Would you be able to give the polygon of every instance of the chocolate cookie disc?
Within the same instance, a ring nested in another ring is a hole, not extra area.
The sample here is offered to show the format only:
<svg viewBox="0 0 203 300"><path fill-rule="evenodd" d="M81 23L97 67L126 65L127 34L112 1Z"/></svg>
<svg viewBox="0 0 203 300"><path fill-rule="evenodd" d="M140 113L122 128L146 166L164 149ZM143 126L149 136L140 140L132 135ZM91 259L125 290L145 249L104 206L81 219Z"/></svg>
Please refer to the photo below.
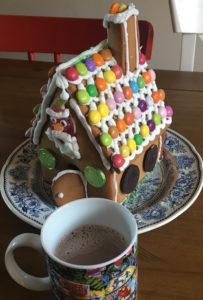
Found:
<svg viewBox="0 0 203 300"><path fill-rule="evenodd" d="M143 163L143 168L145 172L151 172L153 169L156 163L158 154L158 149L157 145L152 145L147 151L145 154L144 160Z"/></svg>
<svg viewBox="0 0 203 300"><path fill-rule="evenodd" d="M127 194L133 191L135 188L138 182L140 173L139 168L135 165L131 165L124 171L120 184L121 191L126 194Z"/></svg>

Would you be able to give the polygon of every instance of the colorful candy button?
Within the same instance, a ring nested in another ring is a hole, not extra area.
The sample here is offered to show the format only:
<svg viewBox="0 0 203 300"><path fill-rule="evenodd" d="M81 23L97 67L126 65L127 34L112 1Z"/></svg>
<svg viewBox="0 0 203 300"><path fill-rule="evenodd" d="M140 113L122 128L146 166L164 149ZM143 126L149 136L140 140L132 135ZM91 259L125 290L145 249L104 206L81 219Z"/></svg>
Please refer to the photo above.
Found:
<svg viewBox="0 0 203 300"><path fill-rule="evenodd" d="M139 89L139 87L136 81L132 80L134 81L130 81L130 84L129 82L131 89L132 87L133 93L138 93Z"/></svg>
<svg viewBox="0 0 203 300"><path fill-rule="evenodd" d="M139 104L138 105L139 109L140 107L141 112L145 112L147 109L147 104L145 100L140 100Z"/></svg>
<svg viewBox="0 0 203 300"><path fill-rule="evenodd" d="M99 67L103 65L104 64L104 60L102 56L98 53L94 53L96 54L93 54L92 58L93 60L97 67L98 66Z"/></svg>
<svg viewBox="0 0 203 300"><path fill-rule="evenodd" d="M159 125L161 123L161 119L159 114L155 113L152 118L155 124L155 125Z"/></svg>
<svg viewBox="0 0 203 300"><path fill-rule="evenodd" d="M40 148L39 152L38 153L38 157L42 165L49 170L51 170L55 169L56 163L56 159L51 152L44 148Z"/></svg>
<svg viewBox="0 0 203 300"><path fill-rule="evenodd" d="M131 99L133 95L133 91L131 87L129 86L125 86L123 89L123 93L126 99L129 100Z"/></svg>
<svg viewBox="0 0 203 300"><path fill-rule="evenodd" d="M115 82L116 80L116 76L114 72L110 70L106 70L104 73L104 78L107 83L111 84Z"/></svg>
<svg viewBox="0 0 203 300"><path fill-rule="evenodd" d="M150 73L152 80L153 81L157 80L156 79L156 74L154 70L152 69L151 68L148 72Z"/></svg>
<svg viewBox="0 0 203 300"><path fill-rule="evenodd" d="M130 152L130 150L128 146L124 145L122 145L120 149L120 154L125 158L129 156Z"/></svg>
<svg viewBox="0 0 203 300"><path fill-rule="evenodd" d="M92 97L96 97L98 94L98 92L96 86L93 84L89 84L86 89L87 89L88 94Z"/></svg>
<svg viewBox="0 0 203 300"><path fill-rule="evenodd" d="M145 87L145 82L142 76L139 76L137 79L137 83L139 88L141 89Z"/></svg>
<svg viewBox="0 0 203 300"><path fill-rule="evenodd" d="M121 168L125 162L125 161L122 155L120 154L115 154L112 158L113 166L116 168Z"/></svg>
<svg viewBox="0 0 203 300"><path fill-rule="evenodd" d="M115 91L114 96L114 98L115 102L120 104L124 102L125 98L123 93L119 91Z"/></svg>
<svg viewBox="0 0 203 300"><path fill-rule="evenodd" d="M155 124L153 120L148 120L147 123L148 126L150 131L151 132L155 130Z"/></svg>
<svg viewBox="0 0 203 300"><path fill-rule="evenodd" d="M128 7L126 4L121 4L118 11L120 13L126 10Z"/></svg>
<svg viewBox="0 0 203 300"><path fill-rule="evenodd" d="M134 115L132 113L129 112L125 113L124 118L124 119L127 125L132 125L134 122Z"/></svg>
<svg viewBox="0 0 203 300"><path fill-rule="evenodd" d="M134 107L132 112L133 114L135 119L137 120L141 118L142 113L139 107L135 107L135 109Z"/></svg>
<svg viewBox="0 0 203 300"><path fill-rule="evenodd" d="M167 111L165 107L159 107L158 112L160 116L163 120L164 117L165 119L167 115Z"/></svg>
<svg viewBox="0 0 203 300"><path fill-rule="evenodd" d="M167 116L168 117L172 117L173 115L173 110L171 106L166 106Z"/></svg>
<svg viewBox="0 0 203 300"><path fill-rule="evenodd" d="M140 128L140 132L143 138L144 137L145 138L149 135L150 131L148 125L143 124Z"/></svg>
<svg viewBox="0 0 203 300"><path fill-rule="evenodd" d="M104 61L111 61L112 57L112 51L111 53L110 49L103 49L100 51L100 55L103 57Z"/></svg>
<svg viewBox="0 0 203 300"><path fill-rule="evenodd" d="M112 111L116 109L116 103L114 99L109 98L109 99L106 100L106 103L110 111Z"/></svg>
<svg viewBox="0 0 203 300"><path fill-rule="evenodd" d="M85 63L87 68L90 72L94 72L96 70L96 66L93 59L90 57L86 59L85 58Z"/></svg>
<svg viewBox="0 0 203 300"><path fill-rule="evenodd" d="M76 94L76 96L80 104L86 104L90 101L90 97L87 91L85 90L78 90Z"/></svg>
<svg viewBox="0 0 203 300"><path fill-rule="evenodd" d="M163 102L165 99L165 91L163 89L159 89L158 91L160 95L160 98Z"/></svg>
<svg viewBox="0 0 203 300"><path fill-rule="evenodd" d="M116 126L110 126L109 129L109 133L113 139L116 139L118 137L119 133L119 132Z"/></svg>
<svg viewBox="0 0 203 300"><path fill-rule="evenodd" d="M141 145L143 141L143 139L141 135L140 134L136 134L134 137L134 139L137 145Z"/></svg>
<svg viewBox="0 0 203 300"><path fill-rule="evenodd" d="M116 79L120 79L122 77L123 73L122 68L118 65L114 65L112 68L112 70L115 74L116 75Z"/></svg>
<svg viewBox="0 0 203 300"><path fill-rule="evenodd" d="M146 98L146 102L148 106L153 106L154 105L154 101L152 97L148 95Z"/></svg>
<svg viewBox="0 0 203 300"><path fill-rule="evenodd" d="M101 114L96 110L92 110L89 112L89 116L88 114L91 123L94 124L98 124L101 120Z"/></svg>
<svg viewBox="0 0 203 300"><path fill-rule="evenodd" d="M96 78L95 82L96 86L97 87L99 91L105 91L107 87L107 85L106 81L102 78L98 78L100 77Z"/></svg>
<svg viewBox="0 0 203 300"><path fill-rule="evenodd" d="M72 67L70 67L66 69L65 72L65 76L68 80L73 81L77 80L79 76L78 71L77 72L76 68Z"/></svg>
<svg viewBox="0 0 203 300"><path fill-rule="evenodd" d="M102 133L100 137L100 141L102 145L107 147L111 145L112 141L112 138L110 134L106 133Z"/></svg>
<svg viewBox="0 0 203 300"><path fill-rule="evenodd" d="M39 111L41 104L38 104L34 106L33 110L33 114L36 115L37 115L37 114Z"/></svg>
<svg viewBox="0 0 203 300"><path fill-rule="evenodd" d="M115 14L119 12L120 4L118 2L114 2L111 6L109 12L111 14Z"/></svg>
<svg viewBox="0 0 203 300"><path fill-rule="evenodd" d="M119 118L116 125L119 131L120 132L124 132L126 129L126 122L124 120L120 119Z"/></svg>
<svg viewBox="0 0 203 300"><path fill-rule="evenodd" d="M107 117L109 114L109 110L108 106L104 103L100 103L98 106L98 108L97 108L99 112L101 115L101 117Z"/></svg>
<svg viewBox="0 0 203 300"><path fill-rule="evenodd" d="M132 153L134 151L136 150L136 143L134 139L129 139L128 138L127 145Z"/></svg>
<svg viewBox="0 0 203 300"><path fill-rule="evenodd" d="M88 70L85 64L81 62L80 62L76 64L75 67L79 74L79 75L83 76L87 75L88 71Z"/></svg>
<svg viewBox="0 0 203 300"><path fill-rule="evenodd" d="M146 58L144 54L140 52L139 57L139 61L140 65L144 65L146 61Z"/></svg>
<svg viewBox="0 0 203 300"><path fill-rule="evenodd" d="M95 166L86 166L84 170L84 175L86 179L89 184L96 188L101 188L106 182L106 178L104 172L102 170Z"/></svg>
<svg viewBox="0 0 203 300"><path fill-rule="evenodd" d="M151 75L149 72L144 72L142 75L143 78L146 84L149 84L151 81L152 80Z"/></svg>
<svg viewBox="0 0 203 300"><path fill-rule="evenodd" d="M158 91L154 91L152 94L152 98L153 98L155 104L157 104L160 100L160 95Z"/></svg>

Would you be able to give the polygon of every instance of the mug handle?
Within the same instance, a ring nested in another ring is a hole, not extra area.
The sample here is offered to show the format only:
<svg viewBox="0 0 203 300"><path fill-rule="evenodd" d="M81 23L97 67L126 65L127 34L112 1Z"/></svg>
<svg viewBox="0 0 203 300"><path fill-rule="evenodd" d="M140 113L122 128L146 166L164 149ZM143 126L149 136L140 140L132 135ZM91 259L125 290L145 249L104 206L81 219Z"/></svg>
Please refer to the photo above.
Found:
<svg viewBox="0 0 203 300"><path fill-rule="evenodd" d="M21 247L29 247L34 249L43 254L42 248L40 240L40 236L37 234L29 233L25 233L17 236L12 240L8 246L8 247L5 254L5 264L8 272L14 281L15 281L20 285L28 289L36 291L40 291L51 290L50 279L49 277L38 277L30 275L22 270L16 262L16 261L13 254L14 250Z"/></svg>

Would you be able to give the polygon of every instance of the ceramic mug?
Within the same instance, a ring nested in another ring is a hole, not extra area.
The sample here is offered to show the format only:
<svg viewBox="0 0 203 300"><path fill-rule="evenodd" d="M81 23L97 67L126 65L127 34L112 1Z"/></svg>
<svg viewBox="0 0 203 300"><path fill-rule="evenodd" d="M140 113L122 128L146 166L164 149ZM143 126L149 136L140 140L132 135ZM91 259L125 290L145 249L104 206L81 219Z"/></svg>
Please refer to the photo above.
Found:
<svg viewBox="0 0 203 300"><path fill-rule="evenodd" d="M11 277L19 284L29 289L39 291L52 289L57 299L63 300L72 299L136 299L137 289L137 227L135 219L128 209L112 201L99 198L88 198L77 200L60 207L48 217L43 226L40 235L27 233L16 236L11 242L8 247L5 256L5 261L6 267ZM73 229L88 224L93 224L107 226L119 232L125 239L127 243L126 249L116 257L108 261L94 265L79 265L67 263L55 256L54 252L57 244L65 234ZM24 272L16 263L13 253L15 249L21 247L30 247L35 249L44 253L49 276L44 278L32 276Z"/></svg>

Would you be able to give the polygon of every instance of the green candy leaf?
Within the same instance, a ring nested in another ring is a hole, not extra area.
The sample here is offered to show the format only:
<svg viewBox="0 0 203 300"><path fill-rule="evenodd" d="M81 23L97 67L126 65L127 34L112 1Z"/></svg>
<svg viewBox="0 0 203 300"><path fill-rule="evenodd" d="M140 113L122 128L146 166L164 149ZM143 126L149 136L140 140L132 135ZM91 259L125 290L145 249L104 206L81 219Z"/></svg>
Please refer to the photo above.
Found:
<svg viewBox="0 0 203 300"><path fill-rule="evenodd" d="M38 157L42 165L49 170L51 170L55 169L56 163L56 159L52 153L46 149L45 148L41 148L38 153Z"/></svg>
<svg viewBox="0 0 203 300"><path fill-rule="evenodd" d="M106 179L105 175L103 171L97 167L93 166L86 166L84 171L84 175L86 179L89 184L96 188L98 188L102 187L106 183Z"/></svg>

